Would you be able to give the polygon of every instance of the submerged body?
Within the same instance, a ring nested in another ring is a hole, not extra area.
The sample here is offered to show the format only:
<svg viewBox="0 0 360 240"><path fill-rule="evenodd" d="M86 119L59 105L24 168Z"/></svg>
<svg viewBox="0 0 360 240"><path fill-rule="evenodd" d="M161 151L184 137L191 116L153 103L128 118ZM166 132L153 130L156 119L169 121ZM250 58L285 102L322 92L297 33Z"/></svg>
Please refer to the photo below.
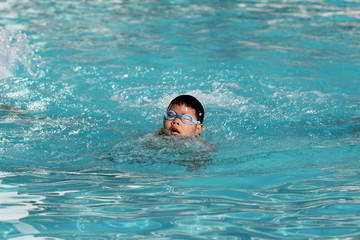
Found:
<svg viewBox="0 0 360 240"><path fill-rule="evenodd" d="M193 141L201 143L205 146L209 148L208 151L213 151L213 149L215 146L216 145L208 144L203 138L192 136L185 136L177 134L172 134L174 133L170 130L163 128L161 128L153 134L149 134L145 136L149 137L150 136L163 137L166 139L180 140L184 140Z"/></svg>

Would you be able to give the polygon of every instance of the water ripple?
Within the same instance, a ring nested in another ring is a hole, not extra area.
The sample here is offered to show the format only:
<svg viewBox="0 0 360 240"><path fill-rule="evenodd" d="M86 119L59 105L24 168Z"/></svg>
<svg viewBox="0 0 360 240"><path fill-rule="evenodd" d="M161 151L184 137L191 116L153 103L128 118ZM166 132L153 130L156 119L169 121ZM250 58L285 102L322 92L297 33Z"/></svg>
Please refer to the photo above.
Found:
<svg viewBox="0 0 360 240"><path fill-rule="evenodd" d="M357 238L359 223L359 93L358 89L359 63L359 5L357 0L319 1L180 1L138 0L126 1L34 1L9 1L0 3L0 102L0 147L1 169L1 179L0 238L53 239L242 239ZM201 135L210 143L216 145L215 151L209 151L191 141L176 147L158 139L142 137L161 128L163 111L174 96L186 93L191 94L203 101L206 111L205 128Z"/></svg>

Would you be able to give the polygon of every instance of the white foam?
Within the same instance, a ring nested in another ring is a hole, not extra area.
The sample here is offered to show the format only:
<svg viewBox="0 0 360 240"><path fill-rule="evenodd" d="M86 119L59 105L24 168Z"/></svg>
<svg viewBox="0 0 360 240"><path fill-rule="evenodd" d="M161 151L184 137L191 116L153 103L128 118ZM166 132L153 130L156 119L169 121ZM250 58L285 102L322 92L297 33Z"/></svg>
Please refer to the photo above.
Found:
<svg viewBox="0 0 360 240"><path fill-rule="evenodd" d="M5 96L8 98L14 98L25 97L29 95L30 94L30 90L25 88L25 89L18 90L20 91L6 93Z"/></svg>
<svg viewBox="0 0 360 240"><path fill-rule="evenodd" d="M4 28L0 28L0 79L8 78L13 76L20 67L23 67L28 74L32 76L37 75L37 70L34 70L34 64L40 60L40 57L35 55L30 46L26 35L20 32L11 32Z"/></svg>
<svg viewBox="0 0 360 240"><path fill-rule="evenodd" d="M217 84L215 84L212 89L204 91L205 90L193 90L185 92L181 92L171 91L171 94L164 94L163 96L155 98L152 96L145 96L149 93L146 88L130 89L126 89L111 97L111 100L118 102L121 106L132 107L148 107L163 109L167 107L171 100L180 95L185 94L191 95L195 97L206 107L226 108L230 108L235 106L240 107L248 103L249 99L236 94L227 88L241 89L241 88L238 84L234 85L224 86ZM128 96L135 95L139 95L139 91L144 91L141 97L134 100Z"/></svg>
<svg viewBox="0 0 360 240"><path fill-rule="evenodd" d="M31 103L28 105L28 109L32 111L42 111L46 110L46 108L50 100L49 98L45 98L40 101L38 101Z"/></svg>
<svg viewBox="0 0 360 240"><path fill-rule="evenodd" d="M249 99L237 95L231 91L224 89L217 89L210 91L192 90L185 93L174 93L170 95L166 95L157 100L152 103L154 107L163 108L167 107L171 100L177 96L181 94L186 94L194 96L196 98L206 107L229 108L229 107L240 106L247 103Z"/></svg>

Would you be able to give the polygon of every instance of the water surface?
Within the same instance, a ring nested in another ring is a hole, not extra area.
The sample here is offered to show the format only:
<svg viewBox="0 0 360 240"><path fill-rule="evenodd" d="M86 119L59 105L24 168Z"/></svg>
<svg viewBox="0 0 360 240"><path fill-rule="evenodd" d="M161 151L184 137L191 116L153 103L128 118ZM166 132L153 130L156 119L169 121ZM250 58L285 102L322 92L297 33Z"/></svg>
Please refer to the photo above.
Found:
<svg viewBox="0 0 360 240"><path fill-rule="evenodd" d="M359 148L360 126L359 102L360 5L358 1L212 1L164 1L156 0L136 1L52 1L33 0L29 1L3 1L0 7L0 238L9 239L297 239L356 239L359 234ZM215 151L210 151L196 141L189 140L172 143L160 138L143 137L162 128L162 115L169 102L179 94L192 94L205 106L205 129L200 136L215 147Z"/></svg>

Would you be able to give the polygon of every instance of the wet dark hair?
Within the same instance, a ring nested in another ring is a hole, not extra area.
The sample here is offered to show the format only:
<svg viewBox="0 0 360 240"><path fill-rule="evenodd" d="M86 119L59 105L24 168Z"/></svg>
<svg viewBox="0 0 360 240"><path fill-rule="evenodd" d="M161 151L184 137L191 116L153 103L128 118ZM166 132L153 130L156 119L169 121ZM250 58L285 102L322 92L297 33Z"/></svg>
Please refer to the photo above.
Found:
<svg viewBox="0 0 360 240"><path fill-rule="evenodd" d="M180 95L172 100L169 105L168 108L169 109L173 104L177 104L179 105L184 104L191 108L195 109L196 115L197 120L203 123L204 119L204 113L205 115L204 109L201 103L194 97L190 95Z"/></svg>

